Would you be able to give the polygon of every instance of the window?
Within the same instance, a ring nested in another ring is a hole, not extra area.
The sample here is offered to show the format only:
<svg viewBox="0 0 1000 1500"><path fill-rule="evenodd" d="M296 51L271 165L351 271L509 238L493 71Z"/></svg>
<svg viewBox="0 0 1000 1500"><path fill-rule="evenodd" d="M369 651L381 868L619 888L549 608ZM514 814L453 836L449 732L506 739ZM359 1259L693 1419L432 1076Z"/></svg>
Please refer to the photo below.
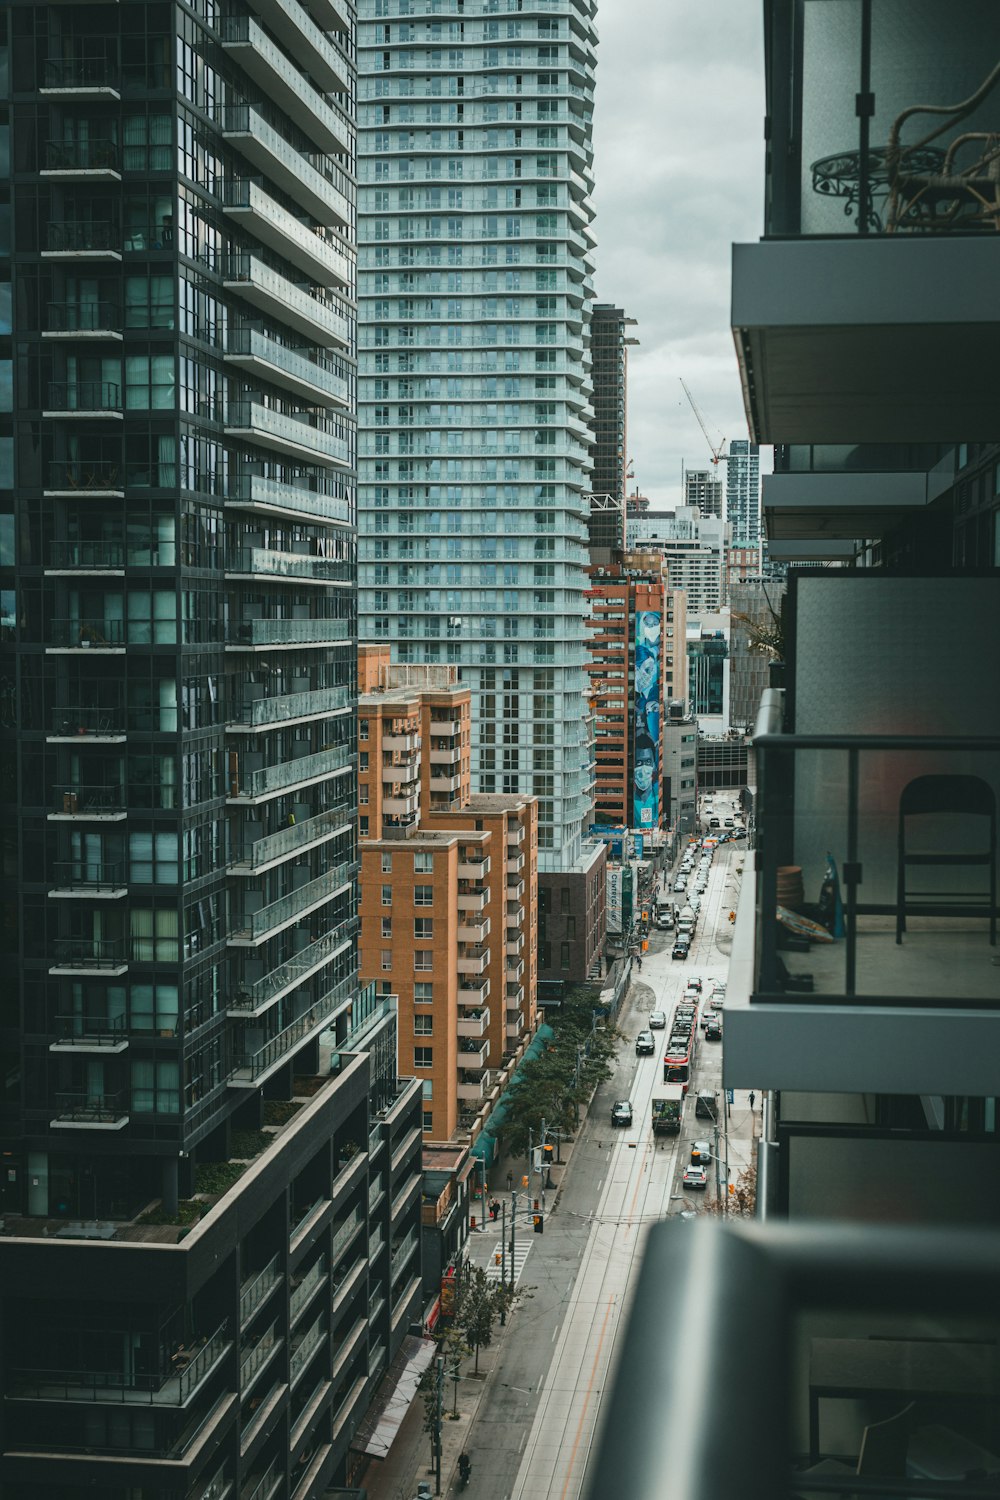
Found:
<svg viewBox="0 0 1000 1500"><path fill-rule="evenodd" d="M429 907L433 906L434 898L434 893L433 886L427 885L416 885L414 888L414 906L425 907Z"/></svg>
<svg viewBox="0 0 1000 1500"><path fill-rule="evenodd" d="M384 906L391 906L392 902L392 894L393 888L391 884L383 884L381 888L381 904Z"/></svg>
<svg viewBox="0 0 1000 1500"><path fill-rule="evenodd" d="M382 917L381 922L381 936L383 941L387 940L391 940L392 934L392 921L391 917Z"/></svg>
<svg viewBox="0 0 1000 1500"><path fill-rule="evenodd" d="M381 950L381 955L380 964L382 972L388 972L392 970L393 964L393 958L392 949L387 950Z"/></svg>
<svg viewBox="0 0 1000 1500"><path fill-rule="evenodd" d="M428 940L433 938L433 918L428 918L422 917L414 919L414 938L417 940Z"/></svg>
<svg viewBox="0 0 1000 1500"><path fill-rule="evenodd" d="M560 888L560 910L562 914L569 913L571 908L571 892L569 887L564 886Z"/></svg>
<svg viewBox="0 0 1000 1500"><path fill-rule="evenodd" d="M133 908L129 914L132 959L137 962L153 962L176 963L178 959L178 920L176 910L170 909L157 910L138 908Z"/></svg>
<svg viewBox="0 0 1000 1500"><path fill-rule="evenodd" d="M392 853L383 852L381 856L381 871L383 874L392 872Z"/></svg>
<svg viewBox="0 0 1000 1500"><path fill-rule="evenodd" d="M134 882L142 884L178 884L178 844L176 832L137 832L129 835L130 877Z"/></svg>
<svg viewBox="0 0 1000 1500"><path fill-rule="evenodd" d="M433 952L430 950L419 950L414 952L414 972L432 972L433 968Z"/></svg>
<svg viewBox="0 0 1000 1500"><path fill-rule="evenodd" d="M418 852L414 854L414 874L429 874L433 873L433 854L429 852Z"/></svg>
<svg viewBox="0 0 1000 1500"><path fill-rule="evenodd" d="M369 737L369 721L366 719L360 719L358 728L359 740L363 742L367 741Z"/></svg>
<svg viewBox="0 0 1000 1500"><path fill-rule="evenodd" d="M433 1112L429 1110L425 1110L422 1114L422 1131L429 1134L433 1134Z"/></svg>
<svg viewBox="0 0 1000 1500"><path fill-rule="evenodd" d="M418 1069L423 1068L431 1068L433 1065L433 1047L414 1046L414 1068Z"/></svg>
<svg viewBox="0 0 1000 1500"><path fill-rule="evenodd" d="M171 984L133 984L130 993L130 1030L142 1032L156 1032L162 1035L173 1036L176 1032L178 1012L178 987Z"/></svg>
<svg viewBox="0 0 1000 1500"><path fill-rule="evenodd" d="M418 1005L431 1004L433 1001L433 982L421 981L417 981L414 985L414 1004Z"/></svg>
<svg viewBox="0 0 1000 1500"><path fill-rule="evenodd" d="M178 1114L179 1110L179 1072L177 1061L133 1061L131 1072L131 1110L136 1113Z"/></svg>
<svg viewBox="0 0 1000 1500"><path fill-rule="evenodd" d="M560 944L560 969L564 972L568 971L570 967L570 952L571 946L567 941Z"/></svg>
<svg viewBox="0 0 1000 1500"><path fill-rule="evenodd" d="M429 1036L433 1034L433 1016L429 1015L416 1015L413 1020L414 1035L423 1036Z"/></svg>

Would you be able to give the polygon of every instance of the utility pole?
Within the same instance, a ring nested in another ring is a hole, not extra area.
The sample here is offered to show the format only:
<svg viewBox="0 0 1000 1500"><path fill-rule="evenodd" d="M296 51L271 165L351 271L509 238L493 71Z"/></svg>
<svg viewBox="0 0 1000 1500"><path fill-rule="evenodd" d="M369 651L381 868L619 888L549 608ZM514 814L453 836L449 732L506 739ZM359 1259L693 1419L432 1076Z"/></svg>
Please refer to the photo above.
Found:
<svg viewBox="0 0 1000 1500"><path fill-rule="evenodd" d="M506 1289L506 1203L501 1203L501 1287ZM501 1305L501 1314L500 1321L502 1327L506 1325L506 1304L504 1300Z"/></svg>
<svg viewBox="0 0 1000 1500"><path fill-rule="evenodd" d="M435 1492L437 1496L441 1494L442 1436L442 1415L444 1371L444 1356L438 1356L436 1363L437 1378L436 1383L435 1428Z"/></svg>
<svg viewBox="0 0 1000 1500"><path fill-rule="evenodd" d="M538 1164L539 1178L539 1198L543 1220L545 1211L545 1191L546 1169L544 1159L544 1150L546 1139L546 1122L543 1118L541 1126L541 1140L539 1148L539 1160Z"/></svg>
<svg viewBox="0 0 1000 1500"><path fill-rule="evenodd" d="M512 1200L511 1207L510 1246L509 1244L511 1275L511 1290L514 1291L515 1279L515 1230L517 1199L517 1194L515 1190L511 1196Z"/></svg>

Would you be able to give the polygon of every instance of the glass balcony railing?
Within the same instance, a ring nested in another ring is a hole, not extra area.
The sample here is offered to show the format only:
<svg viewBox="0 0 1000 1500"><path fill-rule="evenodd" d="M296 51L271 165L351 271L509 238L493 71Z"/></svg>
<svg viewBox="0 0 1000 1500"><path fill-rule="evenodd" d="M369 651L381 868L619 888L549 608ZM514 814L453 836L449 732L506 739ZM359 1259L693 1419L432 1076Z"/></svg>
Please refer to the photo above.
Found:
<svg viewBox="0 0 1000 1500"><path fill-rule="evenodd" d="M346 318L331 304L307 288L302 288L268 266L259 257L246 253L235 253L225 257L222 269L227 286L275 317L279 322L300 332L317 344L325 346L339 345L345 348L350 347L350 332Z"/></svg>
<svg viewBox="0 0 1000 1500"><path fill-rule="evenodd" d="M319 645L348 639L350 631L349 622L341 619L316 618L307 619L249 620L229 627L226 636L226 645L230 647L247 647L315 644Z"/></svg>
<svg viewBox="0 0 1000 1500"><path fill-rule="evenodd" d="M224 418L227 432L244 436L248 440L315 463L326 463L347 466L351 460L348 442L320 418L309 412L285 413L256 401L235 401L228 404Z"/></svg>
<svg viewBox="0 0 1000 1500"><path fill-rule="evenodd" d="M124 569L126 559L124 543L112 540L100 539L94 540L54 541L49 544L46 570L77 569L92 571L119 571Z"/></svg>
<svg viewBox="0 0 1000 1500"><path fill-rule="evenodd" d="M120 461L103 457L90 460L51 461L48 468L47 493L74 496L120 497L124 492L124 468Z"/></svg>
<svg viewBox="0 0 1000 1500"><path fill-rule="evenodd" d="M355 1209L345 1220L338 1225L334 1232L332 1246L332 1262L335 1263L363 1222L364 1217L360 1210Z"/></svg>
<svg viewBox="0 0 1000 1500"><path fill-rule="evenodd" d="M253 913L234 915L232 937L258 941L272 931L306 914L344 885L347 876L345 865L326 872Z"/></svg>
<svg viewBox="0 0 1000 1500"><path fill-rule="evenodd" d="M295 693L257 698L238 704L235 723L248 729L300 718L307 718L348 708L353 701L353 694L345 687L327 687Z"/></svg>
<svg viewBox="0 0 1000 1500"><path fill-rule="evenodd" d="M282 551L260 547L235 550L228 555L226 563L227 573L332 583L349 583L353 581L354 570L348 563L329 557Z"/></svg>
<svg viewBox="0 0 1000 1500"><path fill-rule="evenodd" d="M41 89L62 91L77 90L117 90L120 85L120 73L117 62L109 56L85 58L49 58L45 60L42 71Z"/></svg>
<svg viewBox="0 0 1000 1500"><path fill-rule="evenodd" d="M101 783L97 784L72 783L54 788L50 811L57 815L83 818L120 815L126 811L126 796L124 784Z"/></svg>
<svg viewBox="0 0 1000 1500"><path fill-rule="evenodd" d="M80 333L93 333L120 330L122 317L120 305L110 300L97 298L93 300L78 300L47 303L47 329L51 332L71 334Z"/></svg>
<svg viewBox="0 0 1000 1500"><path fill-rule="evenodd" d="M306 9L295 0L259 0L256 8L265 23L281 43L323 90L331 94L350 95L350 84L347 60L340 54ZM328 22L333 20L333 16L327 16Z"/></svg>
<svg viewBox="0 0 1000 1500"><path fill-rule="evenodd" d="M231 871L243 868L249 871L308 846L345 823L345 817L341 811L334 808L260 838L236 855L230 866Z"/></svg>
<svg viewBox="0 0 1000 1500"><path fill-rule="evenodd" d="M246 1390L266 1363L275 1355L283 1342L276 1324L240 1350L239 1376L240 1390Z"/></svg>
<svg viewBox="0 0 1000 1500"><path fill-rule="evenodd" d="M250 986L238 988L227 1003L227 1010L236 1016L259 1014L284 994L320 970L347 946L356 931L356 922L352 919L328 931ZM322 1003L334 1010L351 991L354 982L348 978L337 981L322 997Z"/></svg>
<svg viewBox="0 0 1000 1500"><path fill-rule="evenodd" d="M337 746L283 762L278 765L251 771L240 770L237 798L255 798L315 778L345 770L353 764L357 757L345 747Z"/></svg>
<svg viewBox="0 0 1000 1500"><path fill-rule="evenodd" d="M351 205L344 193L332 178L337 169L316 166L308 154L297 149L269 123L255 107L249 104L221 105L216 111L216 121L225 135L236 140L245 155L285 192L323 225L347 228L352 220ZM318 157L321 163L327 159Z"/></svg>
<svg viewBox="0 0 1000 1500"><path fill-rule="evenodd" d="M240 1316L243 1321L247 1320L282 1280L279 1255L275 1254L267 1265L258 1273L246 1280L241 1288L240 1297Z"/></svg>
<svg viewBox="0 0 1000 1500"><path fill-rule="evenodd" d="M119 227L110 221L85 219L81 220L51 220L46 227L45 249L52 254L94 253L111 253L120 256L122 248L122 236Z"/></svg>
<svg viewBox="0 0 1000 1500"><path fill-rule="evenodd" d="M50 642L53 647L95 649L124 648L126 641L125 621L119 618L94 618L56 619L50 620Z"/></svg>
<svg viewBox="0 0 1000 1500"><path fill-rule="evenodd" d="M93 380L67 384L55 382L49 383L46 405L48 410L85 413L120 412L122 407L122 389L117 383Z"/></svg>
<svg viewBox="0 0 1000 1500"><path fill-rule="evenodd" d="M49 1370L16 1368L10 1372L18 1396L36 1399L89 1403L145 1404L182 1407L231 1348L227 1323L223 1323L212 1335L193 1339L178 1346L168 1364L147 1373L132 1369Z"/></svg>
<svg viewBox="0 0 1000 1500"><path fill-rule="evenodd" d="M262 361L273 369L269 376L277 385L287 381L293 390L308 388L311 395L320 392L330 400L314 404L348 405L350 397L347 382L317 350L293 348L279 342L259 328L243 327L228 330L225 353L230 357Z"/></svg>
<svg viewBox="0 0 1000 1500"><path fill-rule="evenodd" d="M96 138L77 141L46 141L44 147L43 172L65 172L119 173L121 167L119 149L116 143L109 139Z"/></svg>
<svg viewBox="0 0 1000 1500"><path fill-rule="evenodd" d="M293 481L273 479L254 474L244 474L233 480L227 500L228 504L245 506L306 517L319 523L350 524L352 517L351 505L346 497L325 492L322 487L314 488Z"/></svg>
<svg viewBox="0 0 1000 1500"><path fill-rule="evenodd" d="M327 1270L325 1258L321 1257L299 1280L293 1282L289 1300L290 1310L290 1321L294 1322L315 1292L327 1278Z"/></svg>
<svg viewBox="0 0 1000 1500"><path fill-rule="evenodd" d="M293 1345L290 1356L289 1367L290 1382L293 1387L326 1336L324 1325L324 1316L322 1313L297 1343Z"/></svg>
<svg viewBox="0 0 1000 1500"><path fill-rule="evenodd" d="M128 953L124 939L65 939L57 938L54 942L51 957L52 968L71 972L122 972L128 967Z"/></svg>
<svg viewBox="0 0 1000 1500"><path fill-rule="evenodd" d="M982 957L995 944L998 916L995 793L1000 740L912 736L804 736L767 733L754 736L758 771L755 975L750 999L862 1004L1000 1009L994 972ZM795 938L812 943L806 956L795 950Z"/></svg>
<svg viewBox="0 0 1000 1500"><path fill-rule="evenodd" d="M260 182L253 178L231 178L216 184L225 208L237 215L243 210L256 236L321 284L349 289L354 285L354 267L351 259L338 240L325 237L282 207Z"/></svg>
<svg viewBox="0 0 1000 1500"><path fill-rule="evenodd" d="M263 1472L256 1470L252 1471L250 1477L239 1493L239 1500L270 1500L284 1481L284 1469L279 1467L278 1460L274 1458Z"/></svg>
<svg viewBox="0 0 1000 1500"><path fill-rule="evenodd" d="M252 75L265 85L269 97L274 98L321 149L334 153L345 153L349 150L352 132L344 116L324 99L319 90L308 86L308 67L304 75L302 65L294 62L272 40L253 17L233 15L220 19L219 26L224 47L234 50L238 58ZM252 48L252 62L245 50Z"/></svg>

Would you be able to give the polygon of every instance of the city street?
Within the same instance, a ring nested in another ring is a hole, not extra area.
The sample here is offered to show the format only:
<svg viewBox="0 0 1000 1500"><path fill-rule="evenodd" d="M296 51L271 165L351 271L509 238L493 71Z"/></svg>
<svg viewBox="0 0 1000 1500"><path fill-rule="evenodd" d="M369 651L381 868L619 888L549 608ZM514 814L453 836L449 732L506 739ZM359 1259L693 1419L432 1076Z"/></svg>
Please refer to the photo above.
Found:
<svg viewBox="0 0 1000 1500"><path fill-rule="evenodd" d="M462 1442L472 1458L476 1500L575 1500L581 1491L647 1226L672 1213L697 1209L716 1191L714 1166L706 1190L683 1191L680 1179L693 1140L711 1134L711 1122L695 1120L693 1099L699 1088L721 1090L721 1044L705 1042L700 1027L692 1082L680 1137L652 1138L648 1109L654 1082L661 1076L663 1032L656 1032L657 1053L637 1059L633 1041L654 1007L670 1011L690 975L725 978L729 932L728 913L735 902L734 871L744 858L743 844L727 843L716 853L688 963L671 960L672 934L654 932L619 1023L627 1039L621 1046L614 1077L599 1090L580 1132L554 1209L550 1201L543 1236L532 1235L527 1217L518 1226L519 1287L527 1293L490 1356L491 1369L483 1382L463 1378L459 1407L467 1407L469 1425L446 1435L456 1454L444 1466L444 1491L455 1489L454 1462ZM732 1181L751 1158L752 1117L745 1096L739 1095L729 1117L728 1157ZM472 1240L471 1255L476 1263L491 1266L500 1235L492 1224ZM614 1130L609 1119L614 1100L628 1097L633 1105L633 1126ZM372 1500L401 1500L399 1488L381 1487L377 1475L365 1477Z"/></svg>

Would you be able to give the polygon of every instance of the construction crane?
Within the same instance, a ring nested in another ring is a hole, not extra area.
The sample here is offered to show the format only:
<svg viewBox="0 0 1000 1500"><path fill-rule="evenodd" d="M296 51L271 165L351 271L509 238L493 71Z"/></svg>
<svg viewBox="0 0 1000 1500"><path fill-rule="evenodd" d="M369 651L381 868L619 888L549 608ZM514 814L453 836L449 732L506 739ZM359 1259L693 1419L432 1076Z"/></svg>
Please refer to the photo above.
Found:
<svg viewBox="0 0 1000 1500"><path fill-rule="evenodd" d="M720 460L728 458L728 454L724 451L726 446L726 438L722 437L721 443L717 446L712 443L711 437L703 415L696 403L693 396L684 379L679 377L684 392L711 451L713 465L717 466Z"/></svg>

